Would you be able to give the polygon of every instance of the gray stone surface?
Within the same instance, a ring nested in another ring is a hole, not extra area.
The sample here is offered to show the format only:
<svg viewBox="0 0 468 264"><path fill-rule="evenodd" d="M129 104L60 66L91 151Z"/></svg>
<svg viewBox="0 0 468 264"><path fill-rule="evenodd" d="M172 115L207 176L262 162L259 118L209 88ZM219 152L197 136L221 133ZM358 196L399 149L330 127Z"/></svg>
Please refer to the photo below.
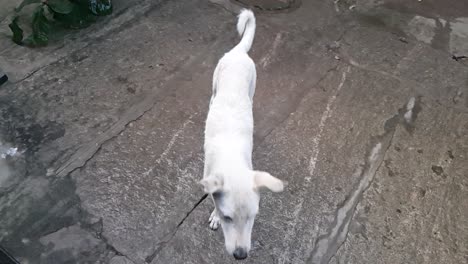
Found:
<svg viewBox="0 0 468 264"><path fill-rule="evenodd" d="M105 243L80 227L78 226L71 226L59 230L53 233L44 236L38 241L43 245L45 250L41 255L40 262L43 263L72 263L78 260L82 263L95 263L102 258L101 254L108 254L115 255L111 252L107 252ZM31 262L35 262L37 260L31 260Z"/></svg>
<svg viewBox="0 0 468 264"><path fill-rule="evenodd" d="M373 21L374 24L386 27L426 43L434 48L446 51L456 56L466 55L468 52L468 16L466 4L462 1L456 0L437 1L436 0L415 1L393 0L369 1L370 0L340 1L345 2L350 6L354 5L354 11L363 16L369 21Z"/></svg>
<svg viewBox="0 0 468 264"><path fill-rule="evenodd" d="M109 263L112 264L132 264L134 263L127 258L123 256L116 256L112 258Z"/></svg>
<svg viewBox="0 0 468 264"><path fill-rule="evenodd" d="M438 14L447 21L454 21L462 16L453 9L428 0L417 4L399 1L303 1L302 6L291 12L257 14L257 32L251 55L257 65L258 85L254 103L255 135L254 166L289 182L282 194L262 193L261 208L254 229L252 254L244 263L465 263L468 259L468 209L465 201L468 197L468 67L451 58L453 43L430 32L419 35L420 23L402 23L423 17L432 19ZM207 222L212 206L197 184L201 177L203 165L203 130L211 89L212 72L218 59L238 41L235 30L235 14L240 7L228 1L140 1L136 4L115 2L120 11L94 26L100 29L91 35L87 30L73 33L71 45L34 50L15 47L1 53L6 71L15 73L15 82L0 86L0 148L18 148L18 153L0 158L0 243L23 263L234 263L234 259L224 252L222 233L209 230ZM15 52L21 53L21 63L15 61Z"/></svg>

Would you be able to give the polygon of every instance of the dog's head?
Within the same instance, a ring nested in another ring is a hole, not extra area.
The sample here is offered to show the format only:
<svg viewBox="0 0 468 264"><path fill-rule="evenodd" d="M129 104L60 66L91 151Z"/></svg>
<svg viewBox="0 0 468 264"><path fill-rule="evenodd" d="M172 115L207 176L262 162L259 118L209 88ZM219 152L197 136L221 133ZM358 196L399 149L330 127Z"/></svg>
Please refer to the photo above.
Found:
<svg viewBox="0 0 468 264"><path fill-rule="evenodd" d="M221 174L217 174L211 175L200 182L206 193L212 194L224 234L226 250L237 259L242 259L246 258L251 247L251 236L253 224L259 208L259 190L265 188L274 192L281 192L284 187L283 182L266 172L258 171L248 171L243 173L248 177L225 177Z"/></svg>

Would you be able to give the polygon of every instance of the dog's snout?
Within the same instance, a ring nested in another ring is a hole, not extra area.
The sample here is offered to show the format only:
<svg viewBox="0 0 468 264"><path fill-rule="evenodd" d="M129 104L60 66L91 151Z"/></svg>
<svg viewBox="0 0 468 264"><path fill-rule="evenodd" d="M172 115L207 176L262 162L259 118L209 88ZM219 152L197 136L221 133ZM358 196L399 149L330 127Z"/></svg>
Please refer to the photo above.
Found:
<svg viewBox="0 0 468 264"><path fill-rule="evenodd" d="M239 260L247 258L247 251L245 249L238 247L238 249L237 247L233 253L234 258L238 260Z"/></svg>

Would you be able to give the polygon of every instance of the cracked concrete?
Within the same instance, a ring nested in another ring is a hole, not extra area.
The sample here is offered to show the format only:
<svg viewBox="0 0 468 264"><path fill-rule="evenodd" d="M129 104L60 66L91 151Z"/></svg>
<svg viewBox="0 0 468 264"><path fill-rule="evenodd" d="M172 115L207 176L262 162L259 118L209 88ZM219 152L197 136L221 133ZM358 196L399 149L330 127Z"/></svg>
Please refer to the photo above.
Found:
<svg viewBox="0 0 468 264"><path fill-rule="evenodd" d="M209 196L206 194L202 196L202 197L186 214L183 218L184 219L180 220L174 230L167 235L166 234L167 239L164 239L155 246L157 247L153 250L155 251L149 255L145 258L145 262L150 263L152 263L154 259L167 243L169 243L171 239L173 239L177 232L184 222L197 207Z"/></svg>
<svg viewBox="0 0 468 264"><path fill-rule="evenodd" d="M263 195L253 234L252 251L248 263L464 263L468 254L467 206L468 104L468 78L463 60L452 60L453 47L464 47L442 27L450 24L451 32L459 32L459 11L430 0L416 4L399 1L317 1L313 0L289 12L257 12L257 34L250 54L257 64L258 78L254 106L255 130L254 167L268 171L289 183L285 193ZM241 8L233 1L116 1L117 11L88 30L70 33L47 48L32 50L12 45L1 35L1 69L12 74L14 82L0 87L0 147L17 148L17 154L0 157L0 244L22 263L153 263L235 263L224 251L222 233L209 230L207 220L213 207L196 183L201 179L203 164L203 130L211 89L212 70L220 56L237 42L234 14ZM439 20L434 30L409 21L423 21L416 16Z"/></svg>
<svg viewBox="0 0 468 264"><path fill-rule="evenodd" d="M360 180L348 198L338 209L334 221L327 234L318 238L310 257L307 263L329 263L331 258L335 256L338 250L345 241L349 231L349 226L355 214L356 208L360 202L364 193L370 186L374 180L376 174L384 160L385 155L389 148L395 135L397 126L401 125L410 131L411 125L416 119L419 107L415 106L416 102L414 97L411 97L405 107L395 115L386 121L384 125L384 134L370 138L375 142L371 150L369 150L364 164L356 169L355 175L360 175ZM345 78L343 78L343 82L339 83L342 85Z"/></svg>

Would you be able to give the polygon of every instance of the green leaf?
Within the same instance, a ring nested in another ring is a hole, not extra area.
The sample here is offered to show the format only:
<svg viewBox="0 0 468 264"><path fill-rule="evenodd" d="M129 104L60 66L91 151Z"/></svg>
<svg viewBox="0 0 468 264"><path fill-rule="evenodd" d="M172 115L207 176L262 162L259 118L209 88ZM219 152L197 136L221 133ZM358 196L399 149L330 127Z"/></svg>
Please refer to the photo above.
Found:
<svg viewBox="0 0 468 264"><path fill-rule="evenodd" d="M35 10L33 15L32 28L32 34L25 39L24 43L31 46L43 46L47 44L48 42L48 38L49 28L50 30L49 22L45 16L43 6L38 6Z"/></svg>
<svg viewBox="0 0 468 264"><path fill-rule="evenodd" d="M54 12L53 15L54 19L61 23L64 26L68 28L78 29L79 28L84 28L88 26L96 20L87 7L82 5L78 3L73 3L72 11L67 14L62 14Z"/></svg>
<svg viewBox="0 0 468 264"><path fill-rule="evenodd" d="M31 47L35 47L40 46L36 41L33 36L32 34L30 35L26 38L24 39L23 43L28 46Z"/></svg>
<svg viewBox="0 0 468 264"><path fill-rule="evenodd" d="M41 0L25 0L16 8L15 9L16 12L20 12L25 6L32 4L40 3L43 1Z"/></svg>
<svg viewBox="0 0 468 264"><path fill-rule="evenodd" d="M73 3L68 0L47 0L49 1L45 2L48 7L54 12L62 14L68 14L72 12L73 8Z"/></svg>
<svg viewBox="0 0 468 264"><path fill-rule="evenodd" d="M89 0L89 7L91 11L94 15L101 16L109 15L112 11L112 0Z"/></svg>
<svg viewBox="0 0 468 264"><path fill-rule="evenodd" d="M8 25L11 30L13 34L12 38L13 42L20 45L22 44L23 36L23 30L19 27L18 23L18 19L17 15L9 25Z"/></svg>

